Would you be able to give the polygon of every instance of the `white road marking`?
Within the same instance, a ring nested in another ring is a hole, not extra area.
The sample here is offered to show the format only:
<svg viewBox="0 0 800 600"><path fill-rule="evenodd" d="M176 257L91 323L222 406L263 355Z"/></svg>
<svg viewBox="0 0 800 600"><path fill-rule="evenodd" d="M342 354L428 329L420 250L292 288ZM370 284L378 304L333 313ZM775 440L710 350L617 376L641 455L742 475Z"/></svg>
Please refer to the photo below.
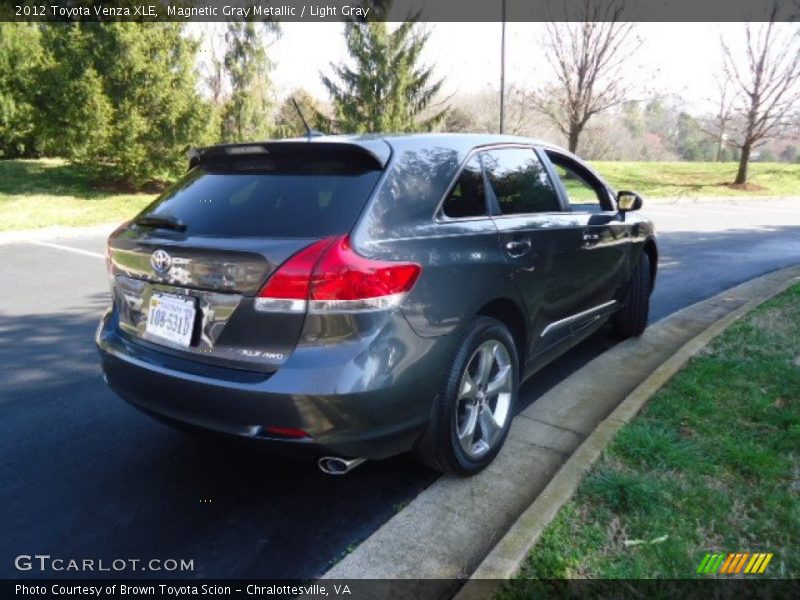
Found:
<svg viewBox="0 0 800 600"><path fill-rule="evenodd" d="M105 255L98 253L85 250L68 246L40 241L29 241L28 243L71 252L105 260Z"/></svg>

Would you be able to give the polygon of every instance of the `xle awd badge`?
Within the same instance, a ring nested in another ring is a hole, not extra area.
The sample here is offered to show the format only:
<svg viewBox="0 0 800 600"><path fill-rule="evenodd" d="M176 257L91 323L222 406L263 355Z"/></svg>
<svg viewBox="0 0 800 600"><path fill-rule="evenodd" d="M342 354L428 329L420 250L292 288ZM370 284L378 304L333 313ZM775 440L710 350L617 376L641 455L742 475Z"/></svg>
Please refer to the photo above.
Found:
<svg viewBox="0 0 800 600"><path fill-rule="evenodd" d="M159 249L152 253L150 261L153 268L156 272L162 275L166 274L170 269L172 264L172 260L170 256L166 251Z"/></svg>

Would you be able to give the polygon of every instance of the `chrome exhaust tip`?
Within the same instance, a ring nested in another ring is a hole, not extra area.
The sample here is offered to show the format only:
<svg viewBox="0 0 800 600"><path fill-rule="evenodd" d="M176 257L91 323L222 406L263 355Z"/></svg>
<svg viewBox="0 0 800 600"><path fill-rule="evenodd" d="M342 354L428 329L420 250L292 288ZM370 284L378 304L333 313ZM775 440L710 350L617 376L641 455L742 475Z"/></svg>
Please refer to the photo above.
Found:
<svg viewBox="0 0 800 600"><path fill-rule="evenodd" d="M366 458L361 458L347 459L339 457L326 456L318 459L318 465L321 471L329 475L344 475L365 462Z"/></svg>

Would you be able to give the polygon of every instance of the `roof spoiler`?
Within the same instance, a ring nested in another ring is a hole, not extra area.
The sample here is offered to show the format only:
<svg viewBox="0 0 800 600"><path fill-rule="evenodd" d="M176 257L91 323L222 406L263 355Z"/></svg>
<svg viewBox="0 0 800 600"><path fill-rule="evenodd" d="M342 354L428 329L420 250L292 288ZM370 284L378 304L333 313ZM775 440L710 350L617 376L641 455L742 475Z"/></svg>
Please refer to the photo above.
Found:
<svg viewBox="0 0 800 600"><path fill-rule="evenodd" d="M314 157L334 156L340 159L350 157L357 160L373 162L376 168L382 169L386 166L391 154L388 144L378 139L361 142L339 141L323 141L316 138L311 139L232 144L226 144L190 149L187 155L189 162L189 169L201 164L211 162L227 162L245 158L250 160L260 157L277 159L284 157L303 155Z"/></svg>

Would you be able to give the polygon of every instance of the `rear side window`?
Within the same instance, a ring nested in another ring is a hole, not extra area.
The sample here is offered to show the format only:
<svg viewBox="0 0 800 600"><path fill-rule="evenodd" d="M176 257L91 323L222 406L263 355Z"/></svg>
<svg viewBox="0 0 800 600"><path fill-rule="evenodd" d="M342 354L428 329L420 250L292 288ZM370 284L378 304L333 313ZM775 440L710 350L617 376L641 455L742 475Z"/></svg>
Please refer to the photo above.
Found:
<svg viewBox="0 0 800 600"><path fill-rule="evenodd" d="M488 151L484 153L484 163L490 183L497 199L502 215L560 211L558 195L543 165L533 150L524 148L508 148Z"/></svg>
<svg viewBox="0 0 800 600"><path fill-rule="evenodd" d="M303 237L316 238L344 233L350 230L372 191L380 175L379 170L332 162L277 165L248 164L246 169L236 166L215 167L197 166L179 182L147 208L143 214L171 217L185 223L189 235L224 237Z"/></svg>
<svg viewBox="0 0 800 600"><path fill-rule="evenodd" d="M443 203L442 210L445 216L452 218L461 218L487 216L484 182L479 158L475 155L465 166L456 183Z"/></svg>

